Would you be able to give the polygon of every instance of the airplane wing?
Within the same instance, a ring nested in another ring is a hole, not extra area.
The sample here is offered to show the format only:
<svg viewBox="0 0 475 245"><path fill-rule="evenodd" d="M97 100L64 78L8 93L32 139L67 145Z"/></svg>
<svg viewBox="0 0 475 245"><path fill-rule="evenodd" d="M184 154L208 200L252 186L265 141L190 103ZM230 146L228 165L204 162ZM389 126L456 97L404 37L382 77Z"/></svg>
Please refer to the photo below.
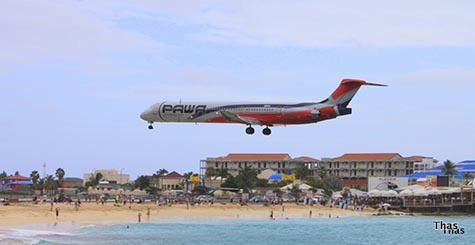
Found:
<svg viewBox="0 0 475 245"><path fill-rule="evenodd" d="M224 110L219 111L219 113L225 118L230 121L235 121L240 122L244 124L253 125L262 125L262 123L260 120L250 117L241 116L235 113Z"/></svg>

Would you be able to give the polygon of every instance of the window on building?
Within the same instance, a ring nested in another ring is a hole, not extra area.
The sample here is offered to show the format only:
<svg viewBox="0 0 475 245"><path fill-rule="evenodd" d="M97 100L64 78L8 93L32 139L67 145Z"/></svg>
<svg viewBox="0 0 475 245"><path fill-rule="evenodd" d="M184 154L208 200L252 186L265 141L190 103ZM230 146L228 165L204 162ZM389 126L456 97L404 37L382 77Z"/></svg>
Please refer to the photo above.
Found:
<svg viewBox="0 0 475 245"><path fill-rule="evenodd" d="M357 163L355 161L354 166L355 169L357 167Z"/></svg>
<svg viewBox="0 0 475 245"><path fill-rule="evenodd" d="M388 163L388 168L391 168L391 162Z"/></svg>
<svg viewBox="0 0 475 245"><path fill-rule="evenodd" d="M285 163L286 162L282 163L282 168L285 168Z"/></svg>
<svg viewBox="0 0 475 245"><path fill-rule="evenodd" d="M280 163L278 163L278 168L280 168Z"/></svg>
<svg viewBox="0 0 475 245"><path fill-rule="evenodd" d="M261 163L258 163L258 167L260 170L261 166Z"/></svg>
<svg viewBox="0 0 475 245"><path fill-rule="evenodd" d="M216 168L218 168L218 162L216 162L215 165Z"/></svg>
<svg viewBox="0 0 475 245"><path fill-rule="evenodd" d="M329 163L329 168L332 168L332 163Z"/></svg>
<svg viewBox="0 0 475 245"><path fill-rule="evenodd" d="M264 168L266 168L266 163L264 161Z"/></svg>
<svg viewBox="0 0 475 245"><path fill-rule="evenodd" d="M239 168L243 167L241 166L241 162L240 161L238 165L239 167Z"/></svg>
<svg viewBox="0 0 475 245"><path fill-rule="evenodd" d="M374 168L374 162L371 163L371 168Z"/></svg>

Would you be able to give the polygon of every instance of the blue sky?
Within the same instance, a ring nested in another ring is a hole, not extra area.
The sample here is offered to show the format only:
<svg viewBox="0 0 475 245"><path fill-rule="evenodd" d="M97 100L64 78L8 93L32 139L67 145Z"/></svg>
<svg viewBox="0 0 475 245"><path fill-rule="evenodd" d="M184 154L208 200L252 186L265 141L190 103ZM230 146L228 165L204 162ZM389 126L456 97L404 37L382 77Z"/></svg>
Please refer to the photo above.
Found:
<svg viewBox="0 0 475 245"><path fill-rule="evenodd" d="M180 172L199 171L199 160L236 152L288 153L292 156L334 157L351 152L398 152L404 156L417 155L431 156L437 159L458 161L473 159L475 66L475 18L472 13L475 2L458 0L456 4L445 1L401 1L383 4L378 1L343 1L336 3L316 1L158 1L20 1L5 1L0 9L0 102L1 106L0 121L0 171L5 170L10 174L17 170L26 175L47 163L47 173L53 174L57 167L64 167L67 176L80 176L95 169L122 168L134 178L139 175L150 174L161 168ZM164 100L201 101L318 101L327 97L343 78L352 77L390 85L385 88L363 87L352 102L353 115L315 125L276 127L269 138L259 133L252 136L245 135L243 125L196 124L157 124L154 131L149 131L138 115L153 103Z"/></svg>

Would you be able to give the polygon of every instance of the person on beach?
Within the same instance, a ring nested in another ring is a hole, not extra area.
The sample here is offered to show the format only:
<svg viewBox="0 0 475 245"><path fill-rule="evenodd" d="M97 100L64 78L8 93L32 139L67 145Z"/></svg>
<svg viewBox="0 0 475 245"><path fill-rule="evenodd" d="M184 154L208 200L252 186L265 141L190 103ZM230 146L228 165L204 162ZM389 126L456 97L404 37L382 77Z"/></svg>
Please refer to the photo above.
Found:
<svg viewBox="0 0 475 245"><path fill-rule="evenodd" d="M139 211L138 216L138 223L141 223L141 217L142 215Z"/></svg>
<svg viewBox="0 0 475 245"><path fill-rule="evenodd" d="M270 213L270 218L273 219L274 218L273 215L273 210L271 210Z"/></svg>
<svg viewBox="0 0 475 245"><path fill-rule="evenodd" d="M54 201L53 197L51 197L50 204L50 211L53 212Z"/></svg>
<svg viewBox="0 0 475 245"><path fill-rule="evenodd" d="M311 219L312 215L312 210L310 210L309 212L309 216Z"/></svg>
<svg viewBox="0 0 475 245"><path fill-rule="evenodd" d="M147 220L150 220L150 209L148 206L147 211L146 215L147 213Z"/></svg>
<svg viewBox="0 0 475 245"><path fill-rule="evenodd" d="M56 207L55 211L56 215L56 220L58 220L59 214L59 207Z"/></svg>

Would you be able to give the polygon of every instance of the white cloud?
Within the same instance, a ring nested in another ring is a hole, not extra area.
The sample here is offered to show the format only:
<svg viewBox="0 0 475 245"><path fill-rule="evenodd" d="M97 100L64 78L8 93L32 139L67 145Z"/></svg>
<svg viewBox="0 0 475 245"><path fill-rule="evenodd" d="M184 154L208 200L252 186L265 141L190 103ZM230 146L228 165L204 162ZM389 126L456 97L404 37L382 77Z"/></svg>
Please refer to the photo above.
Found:
<svg viewBox="0 0 475 245"><path fill-rule="evenodd" d="M148 18L164 18L178 25L201 26L193 35L197 40L278 46L331 47L339 47L370 46L374 47L405 46L475 46L475 34L472 30L475 23L475 17L472 12L475 6L474 1L459 1L455 2L439 1L398 1L394 2L378 1L290 1L286 0L276 1L209 1L205 3L192 1L155 1L143 0L139 2L148 14Z"/></svg>
<svg viewBox="0 0 475 245"><path fill-rule="evenodd" d="M53 62L79 64L86 65L91 68L98 64L107 66L112 64L103 58L109 54L119 51L139 51L156 52L162 45L139 34L119 29L113 23L102 20L84 10L80 4L55 1L29 1L16 0L2 2L0 10L0 28L2 35L0 42L0 67L13 67L17 65L25 65L43 62Z"/></svg>

